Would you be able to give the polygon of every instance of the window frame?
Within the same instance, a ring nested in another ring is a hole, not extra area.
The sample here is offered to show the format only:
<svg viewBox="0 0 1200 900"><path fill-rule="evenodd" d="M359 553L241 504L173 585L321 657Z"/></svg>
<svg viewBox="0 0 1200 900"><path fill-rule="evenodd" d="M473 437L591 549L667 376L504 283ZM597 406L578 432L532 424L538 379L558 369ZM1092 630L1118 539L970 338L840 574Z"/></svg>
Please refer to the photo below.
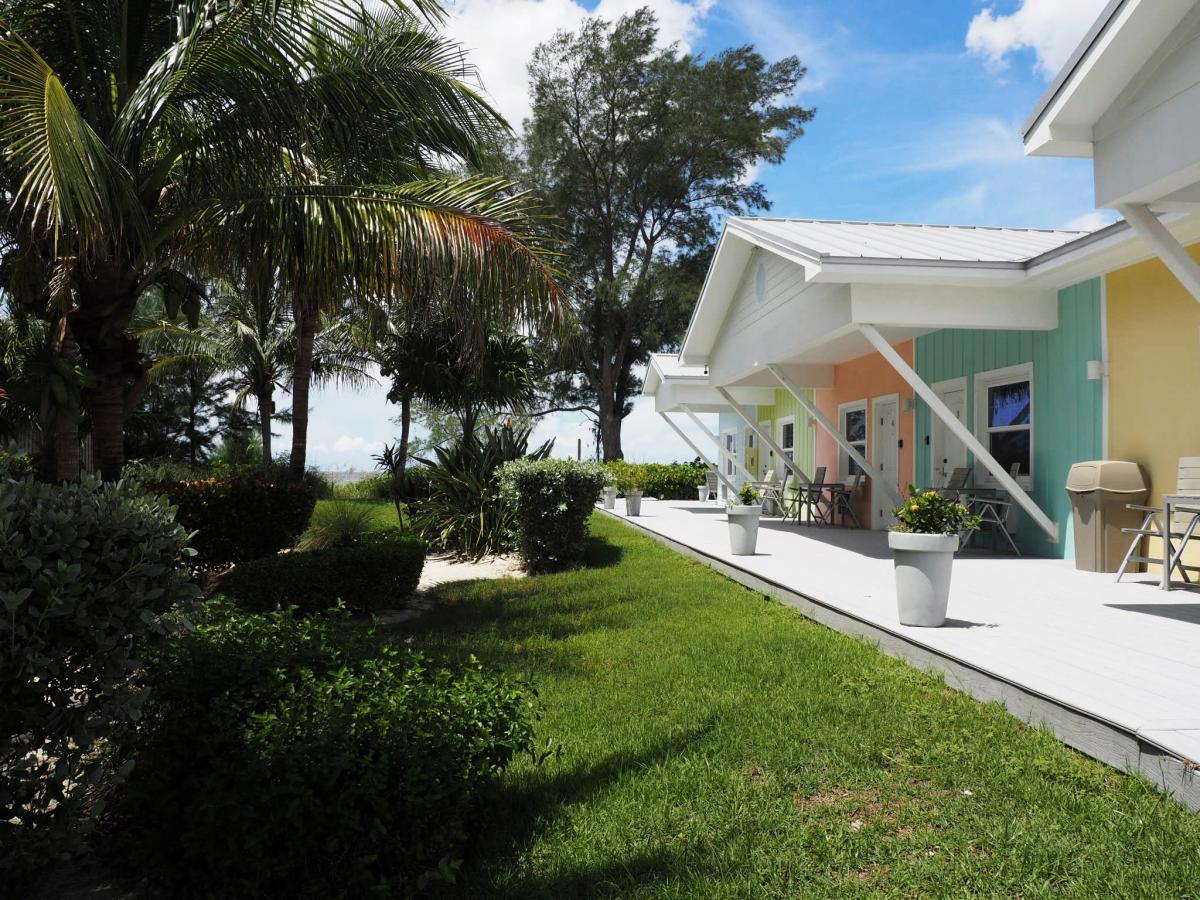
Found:
<svg viewBox="0 0 1200 900"><path fill-rule="evenodd" d="M1032 361L977 373L973 377L975 436L990 454L990 437L992 433L1029 431L1029 472L1018 476L1016 480L1021 487L1028 490L1032 487L1035 475L1036 419L1036 403L1033 364ZM1025 425L1001 426L991 427L988 423L989 406L988 395L990 389L1028 381L1029 389L1029 423ZM980 486L997 487L1001 484L976 457L974 461L974 483Z"/></svg>
<svg viewBox="0 0 1200 900"><path fill-rule="evenodd" d="M734 458L738 458L738 428L731 428L721 432L722 441L721 445L728 454ZM732 459L721 453L725 474L730 480L734 480L738 474L737 468ZM727 439L732 438L732 443Z"/></svg>
<svg viewBox="0 0 1200 900"><path fill-rule="evenodd" d="M859 449L864 459L870 461L871 419L867 397L842 403L838 405L838 427L840 435L849 443ZM865 433L862 441L849 441L846 421L847 413L861 411L864 417ZM854 476L850 469L851 459L848 452L839 443L838 448L838 462L837 479L844 484L849 484L853 482Z"/></svg>
<svg viewBox="0 0 1200 900"><path fill-rule="evenodd" d="M776 442L789 460L795 461L796 437L796 425L795 416L783 416L775 420L775 428ZM786 445L783 439L784 425L792 425L792 443L790 447ZM780 476L789 469L782 461L776 459L774 463L775 474Z"/></svg>

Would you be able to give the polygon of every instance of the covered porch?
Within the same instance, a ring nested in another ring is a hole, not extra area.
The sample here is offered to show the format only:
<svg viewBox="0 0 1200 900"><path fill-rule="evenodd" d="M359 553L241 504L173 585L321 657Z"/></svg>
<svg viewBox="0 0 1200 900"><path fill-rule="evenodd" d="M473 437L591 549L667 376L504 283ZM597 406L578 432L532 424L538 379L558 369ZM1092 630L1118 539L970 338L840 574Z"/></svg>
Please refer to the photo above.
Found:
<svg viewBox="0 0 1200 900"><path fill-rule="evenodd" d="M1193 593L1161 594L1152 575L1116 584L1112 575L1077 572L1068 560L1000 557L987 553L962 553L956 560L948 626L938 629L911 628L897 624L891 556L884 531L800 528L764 518L755 556L731 556L724 507L710 503L646 500L637 519L610 513L738 581L779 599L831 628L860 636L919 667L943 672L949 685L986 701L999 700L1019 719L1049 727L1064 742L1115 767L1140 772L1191 807L1200 809L1200 778L1194 771L1200 758L1200 668L1195 651L1200 634L1200 597Z"/></svg>

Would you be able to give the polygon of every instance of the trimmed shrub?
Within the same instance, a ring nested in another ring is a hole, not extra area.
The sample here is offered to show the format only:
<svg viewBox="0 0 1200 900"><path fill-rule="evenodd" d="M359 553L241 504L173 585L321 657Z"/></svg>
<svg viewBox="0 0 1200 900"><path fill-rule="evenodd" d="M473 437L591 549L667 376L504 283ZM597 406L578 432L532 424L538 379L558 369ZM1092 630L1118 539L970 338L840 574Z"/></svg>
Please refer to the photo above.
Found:
<svg viewBox="0 0 1200 900"><path fill-rule="evenodd" d="M166 503L141 492L134 482L104 483L86 477L80 483L62 486L31 482L0 482L0 847L0 881L12 889L45 855L60 855L87 788L101 775L101 764L94 750L99 740L109 738L138 718L144 695L130 679L147 653L186 623L185 616L200 590L188 580L188 535Z"/></svg>
<svg viewBox="0 0 1200 900"><path fill-rule="evenodd" d="M105 849L139 876L149 874L158 897L346 898L412 896L433 880L452 878L473 830L479 792L517 753L531 752L536 709L533 690L482 670L475 661L449 670L411 651L374 647L372 637L348 639L335 621L296 619L290 612L259 615L231 612L220 604L225 617L181 639L161 670L137 740L129 745L134 770L112 803Z"/></svg>
<svg viewBox="0 0 1200 900"><path fill-rule="evenodd" d="M416 589L424 563L426 548L424 542L394 530L369 532L359 545L284 554L240 564L220 580L219 589L235 598L243 608L258 611L270 610L280 606L296 606L304 613L319 614L327 611L339 599L353 612L369 612L393 607Z"/></svg>
<svg viewBox="0 0 1200 900"><path fill-rule="evenodd" d="M166 495L177 509L176 518L183 526L194 532L193 546L198 553L197 562L202 566L214 568L268 556L293 545L310 521L317 498L307 482L271 482L255 478L239 478L231 480L214 479L153 483L149 489Z"/></svg>
<svg viewBox="0 0 1200 900"><path fill-rule="evenodd" d="M633 475L645 495L664 500L696 500L696 488L705 483L706 467L702 462L664 464L652 463L630 463L623 460L615 460L603 464L612 472L615 483L619 484Z"/></svg>
<svg viewBox="0 0 1200 900"><path fill-rule="evenodd" d="M566 459L520 460L508 463L501 468L499 477L503 496L515 512L519 552L527 569L532 572L557 570L576 564L582 559L588 533L588 520L599 492L609 479L605 469L600 464Z"/></svg>

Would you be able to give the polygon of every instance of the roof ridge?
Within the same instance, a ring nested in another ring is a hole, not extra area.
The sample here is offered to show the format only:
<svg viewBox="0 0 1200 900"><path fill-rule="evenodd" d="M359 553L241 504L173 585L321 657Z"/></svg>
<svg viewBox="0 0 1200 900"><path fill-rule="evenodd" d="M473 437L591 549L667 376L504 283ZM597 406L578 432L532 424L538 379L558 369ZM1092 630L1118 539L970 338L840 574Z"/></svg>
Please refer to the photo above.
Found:
<svg viewBox="0 0 1200 900"><path fill-rule="evenodd" d="M830 225L853 225L906 228L927 228L1039 233L1046 234L1066 234L1085 235L1093 232L1087 230L1042 228L1019 226L1000 226L907 222L893 222L862 220L804 218L805 217L761 216L731 216L728 220L742 222L773 222Z"/></svg>

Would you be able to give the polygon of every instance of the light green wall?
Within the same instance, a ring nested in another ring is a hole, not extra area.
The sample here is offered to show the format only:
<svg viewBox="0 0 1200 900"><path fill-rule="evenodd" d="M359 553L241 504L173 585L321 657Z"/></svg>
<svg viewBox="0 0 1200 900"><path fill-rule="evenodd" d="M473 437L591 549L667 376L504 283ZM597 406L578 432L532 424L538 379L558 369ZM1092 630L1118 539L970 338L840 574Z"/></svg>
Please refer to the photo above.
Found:
<svg viewBox="0 0 1200 900"><path fill-rule="evenodd" d="M964 376L967 380L968 425L975 423L973 374L1028 362L1033 362L1034 446L1032 499L1060 526L1061 542L1055 545L1017 509L1017 541L1023 552L1042 556L1073 557L1069 500L1063 488L1072 462L1101 458L1103 443L1102 382L1086 379L1086 362L1102 358L1100 279L1093 279L1059 291L1059 327L1053 331L943 330L916 339L916 369L927 384ZM916 484L932 484L929 447L931 412L926 403L918 401L916 413Z"/></svg>
<svg viewBox="0 0 1200 900"><path fill-rule="evenodd" d="M815 429L808 425L809 417L806 411L786 389L778 388L775 392L775 403L769 406L761 405L757 407L757 417L759 422L770 421L770 433L773 440L778 440L775 424L775 419L793 416L795 423L795 443L794 453L795 459L801 470L811 477L815 455ZM760 459L765 462L768 458L768 450L764 446ZM804 392L810 399L813 394L811 389Z"/></svg>

